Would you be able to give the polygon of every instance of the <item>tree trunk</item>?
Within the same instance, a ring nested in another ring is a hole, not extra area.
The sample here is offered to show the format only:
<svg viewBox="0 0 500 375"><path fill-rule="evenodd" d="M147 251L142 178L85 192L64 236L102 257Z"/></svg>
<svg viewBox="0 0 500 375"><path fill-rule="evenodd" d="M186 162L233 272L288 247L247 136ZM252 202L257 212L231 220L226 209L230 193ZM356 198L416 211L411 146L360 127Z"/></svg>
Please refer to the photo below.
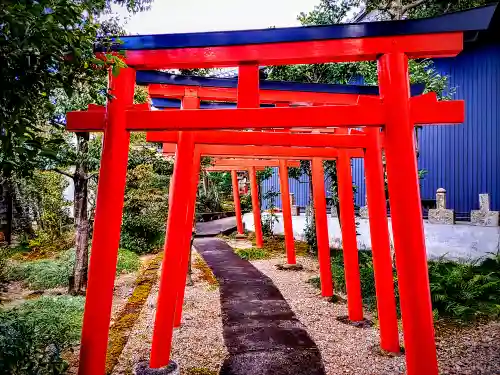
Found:
<svg viewBox="0 0 500 375"><path fill-rule="evenodd" d="M73 180L74 182L74 215L76 228L75 245L75 263L72 276L70 276L69 285L69 293L75 295L85 294L87 279L88 264L89 232L88 205L88 165L84 160L85 158L80 157L76 164ZM77 133L77 151L80 156L88 154L89 133Z"/></svg>
<svg viewBox="0 0 500 375"><path fill-rule="evenodd" d="M12 173L10 170L6 170L4 177L5 177L4 182L4 196L6 207L6 225L4 231L4 239L7 244L11 246L12 240L13 216L13 198Z"/></svg>
<svg viewBox="0 0 500 375"><path fill-rule="evenodd" d="M12 189L13 205L16 213L15 216L15 226L18 231L26 234L31 238L35 236L35 232L32 225L33 218L30 214L29 206L25 204L21 201L21 193L17 184L13 184ZM33 217L36 218L37 213L33 211Z"/></svg>

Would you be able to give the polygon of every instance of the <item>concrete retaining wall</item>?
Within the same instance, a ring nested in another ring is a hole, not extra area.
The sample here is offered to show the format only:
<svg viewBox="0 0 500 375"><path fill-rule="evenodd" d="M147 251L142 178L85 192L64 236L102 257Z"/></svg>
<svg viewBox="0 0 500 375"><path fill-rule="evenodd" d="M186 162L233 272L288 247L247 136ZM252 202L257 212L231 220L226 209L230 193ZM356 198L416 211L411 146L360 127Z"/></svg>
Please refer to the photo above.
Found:
<svg viewBox="0 0 500 375"><path fill-rule="evenodd" d="M437 258L443 256L449 259L471 260L487 256L498 251L500 247L500 227L485 227L473 226L466 223L461 223L452 225L431 224L424 220L424 229L426 240L427 254L429 259ZM369 224L368 220L357 218L359 224L357 228L358 234L357 239L359 249L370 249L371 247ZM328 226L330 245L334 247L340 247L342 242L339 222L337 218L328 217ZM299 240L304 240L304 229L306 221L305 215L293 216L293 227L294 237ZM244 225L247 230L254 231L253 216L250 212L243 216ZM277 214L279 222L275 224L274 232L277 234L283 234L283 222L281 214ZM389 220L389 229L392 238L392 228L390 217Z"/></svg>

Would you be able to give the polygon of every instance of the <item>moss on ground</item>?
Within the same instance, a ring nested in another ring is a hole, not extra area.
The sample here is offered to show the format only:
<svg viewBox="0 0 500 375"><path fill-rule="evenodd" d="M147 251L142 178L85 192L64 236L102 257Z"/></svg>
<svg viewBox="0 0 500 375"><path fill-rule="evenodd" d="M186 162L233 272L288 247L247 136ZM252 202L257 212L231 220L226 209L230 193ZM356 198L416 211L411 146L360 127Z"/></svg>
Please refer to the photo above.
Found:
<svg viewBox="0 0 500 375"><path fill-rule="evenodd" d="M198 255L197 255L194 260L193 265L194 268L198 269L201 273L200 278L205 281L212 287L216 287L220 286L212 271L205 261Z"/></svg>
<svg viewBox="0 0 500 375"><path fill-rule="evenodd" d="M134 291L128 299L126 304L118 314L114 323L110 328L109 339L106 363L106 374L111 374L127 342L132 329L136 322L140 314L141 310L158 278L158 273L164 253L158 253L146 266L136 279Z"/></svg>

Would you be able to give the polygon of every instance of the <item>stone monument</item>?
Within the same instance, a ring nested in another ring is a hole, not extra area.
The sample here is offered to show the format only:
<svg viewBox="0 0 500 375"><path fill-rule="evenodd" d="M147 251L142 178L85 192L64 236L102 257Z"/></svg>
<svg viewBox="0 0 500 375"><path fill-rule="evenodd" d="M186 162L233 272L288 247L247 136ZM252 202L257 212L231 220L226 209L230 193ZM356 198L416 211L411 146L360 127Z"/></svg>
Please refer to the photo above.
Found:
<svg viewBox="0 0 500 375"><path fill-rule="evenodd" d="M481 226L491 226L489 227L499 226L499 211L490 211L490 207L489 194L479 194L480 210L471 210L471 224Z"/></svg>
<svg viewBox="0 0 500 375"><path fill-rule="evenodd" d="M294 193L290 193L290 197L291 215L294 216L300 216L300 207L296 205L295 196L294 198Z"/></svg>
<svg viewBox="0 0 500 375"><path fill-rule="evenodd" d="M334 204L332 204L330 209L330 213L331 217L338 217L337 206Z"/></svg>
<svg viewBox="0 0 500 375"><path fill-rule="evenodd" d="M365 219L369 219L368 206L367 199L365 195L365 206L360 207L359 212L360 218Z"/></svg>
<svg viewBox="0 0 500 375"><path fill-rule="evenodd" d="M454 210L448 209L446 207L446 191L443 187L436 190L436 209L429 209L428 214L428 219L429 223L442 224L446 224L451 225L455 223L455 215Z"/></svg>

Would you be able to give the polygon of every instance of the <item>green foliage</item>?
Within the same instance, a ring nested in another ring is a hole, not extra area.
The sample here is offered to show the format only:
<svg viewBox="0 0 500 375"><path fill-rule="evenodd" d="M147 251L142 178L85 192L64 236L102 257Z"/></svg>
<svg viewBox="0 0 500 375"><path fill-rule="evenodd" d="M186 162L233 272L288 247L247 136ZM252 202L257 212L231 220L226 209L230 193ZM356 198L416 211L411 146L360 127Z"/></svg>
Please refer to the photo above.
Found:
<svg viewBox="0 0 500 375"><path fill-rule="evenodd" d="M73 269L75 261L75 254L74 249L70 249L59 254L56 258L48 259L42 259L25 262L12 262L7 268L7 273L8 279L15 281L23 281L27 287L33 290L42 290L59 287L64 287L68 286L69 278ZM117 274L132 272L138 270L140 265L140 261L138 255L128 250L120 249L118 255Z"/></svg>
<svg viewBox="0 0 500 375"><path fill-rule="evenodd" d="M433 307L438 312L439 316L468 320L485 317L494 318L500 317L500 252L493 257L486 259L481 262L461 263L447 261L443 259L429 262L429 276Z"/></svg>
<svg viewBox="0 0 500 375"><path fill-rule="evenodd" d="M84 298L80 297L42 297L33 301L27 301L17 308L0 311L0 351L1 355L0 374L24 375L39 374L63 374L68 366L61 357L61 351L77 343L80 336L83 312Z"/></svg>
<svg viewBox="0 0 500 375"><path fill-rule="evenodd" d="M139 256L134 252L124 249L119 249L117 265L116 272L117 275L124 273L128 273L136 271L140 268L140 264L141 264Z"/></svg>
<svg viewBox="0 0 500 375"><path fill-rule="evenodd" d="M252 210L252 205L251 194L249 193L245 194L240 195L240 205L243 212L248 212Z"/></svg>
<svg viewBox="0 0 500 375"><path fill-rule="evenodd" d="M128 168L121 236L121 247L125 248L139 254L148 253L163 247L165 231L165 224L168 212L168 187L173 168L172 162L164 158L152 148L142 144L131 146Z"/></svg>
<svg viewBox="0 0 500 375"><path fill-rule="evenodd" d="M265 236L273 236L274 234L273 230L275 224L279 222L279 218L276 214L277 207L276 206L276 199L280 194L280 192L276 192L272 186L263 196L263 200L267 202L267 212L264 216L262 220L262 231Z"/></svg>
<svg viewBox="0 0 500 375"><path fill-rule="evenodd" d="M266 259L270 257L270 255L266 250L257 248L255 247L251 247L253 248L241 249L236 249L234 250L237 255L241 258L245 260L253 260Z"/></svg>
<svg viewBox="0 0 500 375"><path fill-rule="evenodd" d="M306 215L306 221L304 229L304 235L305 241L308 245L309 251L310 254L316 255L318 249L317 244L317 240L315 222L313 215Z"/></svg>
<svg viewBox="0 0 500 375"><path fill-rule="evenodd" d="M428 261L430 286L432 302L435 318L445 318L466 321L481 318L500 318L500 252L492 257L480 261L464 263L442 260ZM359 251L360 276L362 289L363 302L371 310L376 312L376 300L373 263L371 252L365 251ZM346 291L343 254L341 250L332 250L331 255L332 278L336 289L342 292ZM392 270L394 274L396 300L399 306L399 291L397 287L397 279L396 270ZM318 276L309 280L310 283L319 288L321 283Z"/></svg>

